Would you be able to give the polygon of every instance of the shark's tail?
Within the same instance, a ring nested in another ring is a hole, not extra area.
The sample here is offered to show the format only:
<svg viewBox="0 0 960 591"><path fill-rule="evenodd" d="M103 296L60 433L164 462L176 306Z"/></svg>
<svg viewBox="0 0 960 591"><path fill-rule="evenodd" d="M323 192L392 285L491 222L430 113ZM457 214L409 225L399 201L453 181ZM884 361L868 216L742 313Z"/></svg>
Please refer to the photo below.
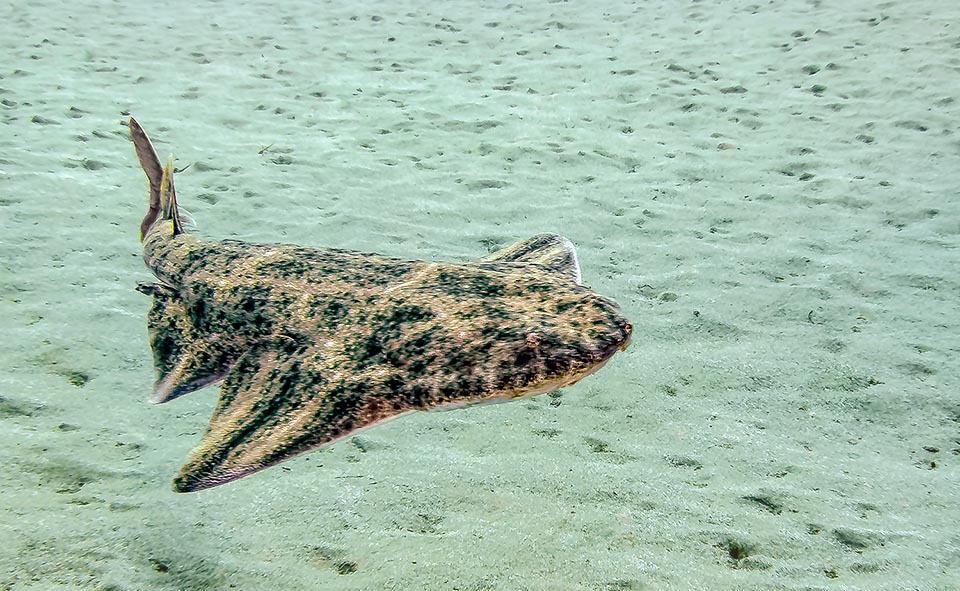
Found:
<svg viewBox="0 0 960 591"><path fill-rule="evenodd" d="M137 121L132 116L129 121L129 128L138 158L148 180L150 188L150 194L148 210L140 225L140 237L141 243L159 221L171 221L172 235L184 234L184 228L181 221L175 192L173 158L170 158L165 166L161 167L159 159L150 139Z"/></svg>

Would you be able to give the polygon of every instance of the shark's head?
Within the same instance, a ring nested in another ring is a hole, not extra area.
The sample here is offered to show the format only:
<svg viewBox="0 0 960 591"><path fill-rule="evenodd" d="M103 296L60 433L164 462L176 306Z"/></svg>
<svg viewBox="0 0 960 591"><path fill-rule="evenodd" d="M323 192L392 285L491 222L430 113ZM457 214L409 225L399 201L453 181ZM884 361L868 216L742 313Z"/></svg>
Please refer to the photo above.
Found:
<svg viewBox="0 0 960 591"><path fill-rule="evenodd" d="M622 316L613 301L596 295L596 301L589 301L583 306L585 314L577 320L575 325L570 325L564 330L537 331L528 336L528 348L518 356L518 363L526 356L530 357L529 364L545 373L549 377L539 389L547 391L571 385L601 368L616 352L624 350L628 347L633 329L631 324ZM544 334L549 342L543 343Z"/></svg>
<svg viewBox="0 0 960 591"><path fill-rule="evenodd" d="M509 399L547 393L573 384L598 370L618 351L623 350L629 345L632 326L621 314L617 305L610 299L592 293L586 296L579 294L564 304L560 304L561 311L552 313L538 310L525 315L519 328L524 333L522 339L516 338L511 352L499 362L508 369L513 383L505 383L502 398Z"/></svg>
<svg viewBox="0 0 960 591"><path fill-rule="evenodd" d="M573 384L601 368L614 354L628 346L633 328L614 301L561 278L545 275L511 273L507 280L518 282L505 290L523 295L515 298L502 297L495 312L489 309L462 323L455 318L446 319L448 330L463 340L459 346L446 352L453 369L448 376L451 382L438 384L440 392L449 387L451 396L441 395L432 409L446 409L504 401L547 393Z"/></svg>

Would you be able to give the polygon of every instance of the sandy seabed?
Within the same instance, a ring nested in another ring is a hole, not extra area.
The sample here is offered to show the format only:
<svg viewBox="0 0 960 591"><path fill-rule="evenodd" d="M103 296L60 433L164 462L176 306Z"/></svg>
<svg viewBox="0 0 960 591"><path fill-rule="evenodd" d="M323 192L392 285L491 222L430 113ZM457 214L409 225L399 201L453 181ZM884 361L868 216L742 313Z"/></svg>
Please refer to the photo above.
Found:
<svg viewBox="0 0 960 591"><path fill-rule="evenodd" d="M575 590L946 590L960 587L960 367L960 136L960 5L937 1L631 2L39 2L0 6L0 431L3 491L0 519L0 589L133 591L222 589ZM169 482L204 429L216 397L215 387L158 407L144 402L154 378L144 325L149 301L132 288L147 278L136 233L146 205L146 186L122 121L134 113L165 155L178 157L178 193L205 236L347 248L419 259L467 260L543 230L565 234L578 246L586 283L619 301L635 326L633 345L597 374L556 396L450 412L414 414L234 483L197 494L175 495Z"/></svg>

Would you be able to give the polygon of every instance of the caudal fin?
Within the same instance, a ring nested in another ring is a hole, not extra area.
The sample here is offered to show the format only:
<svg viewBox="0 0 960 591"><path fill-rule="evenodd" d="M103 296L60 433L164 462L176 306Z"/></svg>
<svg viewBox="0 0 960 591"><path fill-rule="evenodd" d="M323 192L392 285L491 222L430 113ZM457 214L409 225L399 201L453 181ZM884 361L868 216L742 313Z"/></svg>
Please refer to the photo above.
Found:
<svg viewBox="0 0 960 591"><path fill-rule="evenodd" d="M184 230L180 220L173 177L174 173L173 158L169 159L166 166L161 166L160 161L150 139L137 121L132 116L129 121L129 128L139 161L148 180L150 191L148 210L140 225L140 240L143 241L152 227L160 220L172 220L172 235L182 234Z"/></svg>

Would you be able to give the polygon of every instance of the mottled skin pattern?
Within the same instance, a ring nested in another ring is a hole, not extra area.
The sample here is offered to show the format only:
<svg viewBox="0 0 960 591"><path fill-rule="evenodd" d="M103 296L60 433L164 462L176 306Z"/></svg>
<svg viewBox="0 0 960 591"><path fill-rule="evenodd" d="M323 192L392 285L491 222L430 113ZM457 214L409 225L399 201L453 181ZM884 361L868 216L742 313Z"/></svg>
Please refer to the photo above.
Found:
<svg viewBox="0 0 960 591"><path fill-rule="evenodd" d="M545 233L472 263L440 263L401 260L372 254L278 244L254 244L236 241L202 242L179 229L172 185L172 168L168 164L169 190L144 221L144 260L159 282L138 288L154 297L147 324L159 377L152 399L161 403L223 379L220 398L206 434L173 483L178 492L196 491L231 481L406 412L508 399L547 392L570 384L597 369L628 342L631 329L614 302L579 284L580 271L572 245L562 237ZM134 120L130 120L135 142L148 141Z"/></svg>

